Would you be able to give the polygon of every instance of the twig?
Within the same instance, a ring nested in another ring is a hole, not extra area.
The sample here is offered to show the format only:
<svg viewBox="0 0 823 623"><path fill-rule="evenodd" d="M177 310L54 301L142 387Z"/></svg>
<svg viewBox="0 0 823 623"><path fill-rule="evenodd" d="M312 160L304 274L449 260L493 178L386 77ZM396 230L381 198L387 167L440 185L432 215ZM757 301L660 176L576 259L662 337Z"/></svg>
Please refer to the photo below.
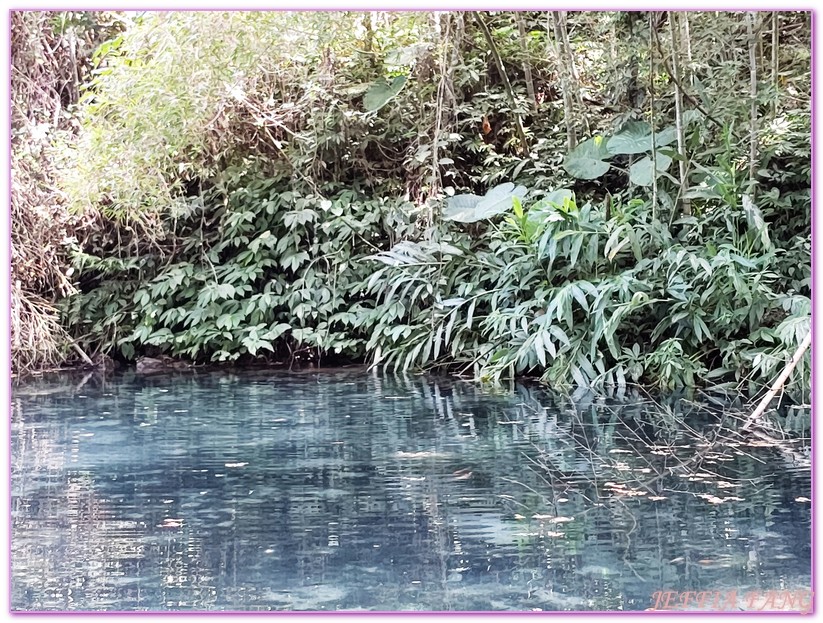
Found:
<svg viewBox="0 0 823 623"><path fill-rule="evenodd" d="M810 330L800 345L783 371L763 398L753 413L751 414L741 429L746 432L763 414L771 401L782 388L786 381L805 353L810 346L811 342L811 332Z"/></svg>

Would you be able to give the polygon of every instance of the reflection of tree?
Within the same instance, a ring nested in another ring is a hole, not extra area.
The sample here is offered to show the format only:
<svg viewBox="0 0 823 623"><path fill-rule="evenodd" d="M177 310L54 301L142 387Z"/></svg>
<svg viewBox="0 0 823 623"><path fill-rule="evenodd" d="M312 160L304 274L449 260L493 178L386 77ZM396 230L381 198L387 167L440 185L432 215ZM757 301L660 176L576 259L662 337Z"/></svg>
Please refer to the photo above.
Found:
<svg viewBox="0 0 823 623"><path fill-rule="evenodd" d="M770 447L756 447L718 424L717 413L681 399L654 405L645 399L609 400L551 395L539 387L519 385L495 395L470 383L421 377L381 378L356 372L281 374L247 372L86 381L82 387L47 380L17 396L13 416L14 603L42 607L249 609L419 608L432 609L644 609L654 591L669 587L773 587L782 565L795 569L794 582L807 581L809 508L793 501L809 494L806 466L774 475L772 466L791 457Z"/></svg>

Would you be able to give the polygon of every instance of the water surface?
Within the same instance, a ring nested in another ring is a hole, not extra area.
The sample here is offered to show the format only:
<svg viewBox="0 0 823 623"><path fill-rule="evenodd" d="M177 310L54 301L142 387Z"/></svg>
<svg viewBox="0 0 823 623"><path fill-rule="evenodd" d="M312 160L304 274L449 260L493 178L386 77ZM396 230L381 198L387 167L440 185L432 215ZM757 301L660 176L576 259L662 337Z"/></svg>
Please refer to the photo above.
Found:
<svg viewBox="0 0 823 623"><path fill-rule="evenodd" d="M467 382L425 377L381 378L358 371L288 372L180 373L168 376L49 377L14 388L12 416L12 608L20 610L639 610L653 606L652 595L660 590L751 591L810 589L810 488L808 440L773 441L756 437L740 438L719 428L717 412L699 403L673 399L660 407L645 400L562 399L530 385L492 391ZM808 428L808 414L788 415L783 427Z"/></svg>

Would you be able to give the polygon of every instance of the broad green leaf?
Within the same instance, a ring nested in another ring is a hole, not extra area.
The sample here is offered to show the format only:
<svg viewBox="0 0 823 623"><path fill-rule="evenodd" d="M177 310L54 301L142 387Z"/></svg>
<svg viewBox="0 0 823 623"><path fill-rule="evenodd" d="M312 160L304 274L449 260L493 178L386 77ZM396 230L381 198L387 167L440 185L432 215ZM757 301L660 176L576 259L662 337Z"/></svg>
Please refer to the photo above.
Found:
<svg viewBox="0 0 823 623"><path fill-rule="evenodd" d="M513 197L523 198L527 192L526 186L516 186L512 183L508 182L499 185L488 191L485 196L481 197L471 194L456 195L448 199L447 207L443 212L443 219L460 222L471 223L491 218L513 208Z"/></svg>
<svg viewBox="0 0 823 623"><path fill-rule="evenodd" d="M475 209L482 199L482 197L472 194L463 194L453 196L448 199L447 206L443 213L443 218L448 220L467 223L476 222Z"/></svg>
<svg viewBox="0 0 823 623"><path fill-rule="evenodd" d="M622 129L608 140L608 151L610 155L637 154L649 152L652 148L652 142L651 129L648 123L640 121L631 120L625 124ZM675 142L677 138L676 127L670 126L655 133L654 144L658 147L665 146Z"/></svg>
<svg viewBox="0 0 823 623"><path fill-rule="evenodd" d="M566 200L573 202L574 200L574 192L568 189L557 189L547 194L541 201L561 207L565 205Z"/></svg>
<svg viewBox="0 0 823 623"><path fill-rule="evenodd" d="M574 177L580 179L595 179L606 173L611 165L603 160L610 156L607 147L607 140L599 136L584 141L565 156L563 165L565 170Z"/></svg>
<svg viewBox="0 0 823 623"><path fill-rule="evenodd" d="M508 182L499 185L489 190L483 198L477 205L475 209L478 220L483 219L487 219L509 210L513 207L513 197L523 198L527 192L526 187L521 185L516 187L513 183Z"/></svg>
<svg viewBox="0 0 823 623"><path fill-rule="evenodd" d="M651 186L653 182L652 173L653 165L651 157L647 156L631 166L629 172L632 183L641 186ZM673 159L659 152L656 156L656 167L658 176L663 172L667 170Z"/></svg>
<svg viewBox="0 0 823 623"><path fill-rule="evenodd" d="M369 112L375 112L381 108L398 95L406 83L407 79L405 75L394 76L390 84L386 79L382 78L373 83L363 98L363 104L365 109Z"/></svg>
<svg viewBox="0 0 823 623"><path fill-rule="evenodd" d="M644 153L651 150L651 144L650 127L648 123L642 121L630 120L624 124L620 131L615 134L608 140L607 148L609 155L616 155Z"/></svg>
<svg viewBox="0 0 823 623"><path fill-rule="evenodd" d="M677 140L677 134L675 126L670 126L660 131L655 134L655 145L658 147L666 146L672 144Z"/></svg>

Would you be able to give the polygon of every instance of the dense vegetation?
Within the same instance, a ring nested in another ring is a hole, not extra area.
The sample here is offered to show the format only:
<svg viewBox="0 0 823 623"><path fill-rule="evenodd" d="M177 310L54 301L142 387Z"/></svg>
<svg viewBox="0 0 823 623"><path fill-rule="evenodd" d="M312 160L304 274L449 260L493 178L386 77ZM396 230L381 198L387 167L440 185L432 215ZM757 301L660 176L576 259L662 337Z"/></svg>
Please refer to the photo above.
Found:
<svg viewBox="0 0 823 623"><path fill-rule="evenodd" d="M556 387L581 385L602 388L634 382L668 388L721 383L757 391L781 371L810 329L810 13L540 12L355 13L171 12L140 15L14 13L13 61L23 75L12 85L21 102L34 97L22 87L36 79L75 90L76 97L58 98L53 120L22 113L16 118L15 167L15 310L42 304L15 325L14 359L18 370L53 363L80 351L126 359L163 353L197 362L364 361L397 370L441 369L488 379L534 374ZM26 172L24 155L47 160L50 213L38 228L16 216L36 212L23 201L40 182ZM53 52L45 77L31 75L24 55L43 45ZM38 357L23 337L45 318L50 352ZM808 399L808 353L788 386L798 399ZM27 279L24 255L37 258L40 278ZM60 304L60 323L48 307ZM37 127L48 138L32 141Z"/></svg>

